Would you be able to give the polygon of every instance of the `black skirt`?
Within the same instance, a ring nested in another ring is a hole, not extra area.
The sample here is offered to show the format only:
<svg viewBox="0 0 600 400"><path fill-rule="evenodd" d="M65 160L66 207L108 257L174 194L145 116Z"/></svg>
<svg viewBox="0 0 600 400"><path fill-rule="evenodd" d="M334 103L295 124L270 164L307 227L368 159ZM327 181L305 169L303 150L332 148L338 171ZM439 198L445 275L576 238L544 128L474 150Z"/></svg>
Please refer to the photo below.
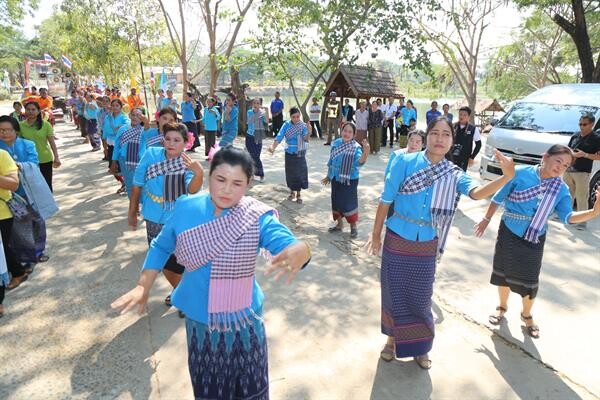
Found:
<svg viewBox="0 0 600 400"><path fill-rule="evenodd" d="M504 286L509 287L511 291L519 294L523 297L528 296L532 299L536 297L537 293L545 240L546 234L539 237L539 243L532 243L516 235L501 221L496 242L493 263L493 271L491 276L490 283L497 286Z"/></svg>
<svg viewBox="0 0 600 400"><path fill-rule="evenodd" d="M288 188L292 191L297 191L308 188L308 170L305 155L301 156L297 154L292 154L285 152L285 169L286 181Z"/></svg>

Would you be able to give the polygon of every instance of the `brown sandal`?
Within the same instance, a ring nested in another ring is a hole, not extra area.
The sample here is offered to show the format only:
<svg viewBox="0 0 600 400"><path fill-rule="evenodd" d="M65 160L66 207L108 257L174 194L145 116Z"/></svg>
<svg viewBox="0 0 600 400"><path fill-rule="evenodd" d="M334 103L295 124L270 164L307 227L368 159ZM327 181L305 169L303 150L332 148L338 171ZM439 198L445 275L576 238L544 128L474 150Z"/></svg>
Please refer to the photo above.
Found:
<svg viewBox="0 0 600 400"><path fill-rule="evenodd" d="M528 325L527 326L527 322L532 320L533 316L531 315L526 317L521 312L521 319L526 325L527 332L529 336L536 339L539 338L539 328L536 324Z"/></svg>
<svg viewBox="0 0 600 400"><path fill-rule="evenodd" d="M506 307L498 306L496 308L497 313L489 316L488 321L493 325L498 325L505 319L504 315L507 311Z"/></svg>
<svg viewBox="0 0 600 400"><path fill-rule="evenodd" d="M432 362L431 361L428 356L429 355L420 355L422 356L418 356L414 357L414 360L420 368L427 370L429 370L431 367Z"/></svg>
<svg viewBox="0 0 600 400"><path fill-rule="evenodd" d="M389 345L391 344L386 343L380 353L380 355L381 359L387 362L389 362L395 359L395 350L394 345Z"/></svg>

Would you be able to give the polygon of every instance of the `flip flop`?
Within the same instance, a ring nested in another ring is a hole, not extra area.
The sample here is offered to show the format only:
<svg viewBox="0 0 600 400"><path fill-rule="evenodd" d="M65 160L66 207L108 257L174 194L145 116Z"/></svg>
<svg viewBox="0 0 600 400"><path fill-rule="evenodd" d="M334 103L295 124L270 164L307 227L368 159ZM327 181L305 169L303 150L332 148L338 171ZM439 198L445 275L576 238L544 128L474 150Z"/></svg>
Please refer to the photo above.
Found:
<svg viewBox="0 0 600 400"><path fill-rule="evenodd" d="M49 256L48 256L44 254L43 254L38 257L38 263L43 263L48 261L49 260Z"/></svg>
<svg viewBox="0 0 600 400"><path fill-rule="evenodd" d="M302 204L303 202L303 201L301 197L297 197L296 200L296 201L298 204Z"/></svg>
<svg viewBox="0 0 600 400"><path fill-rule="evenodd" d="M394 345L389 345L391 344L386 343L380 353L380 355L381 359L387 362L389 362L395 359L395 352Z"/></svg>
<svg viewBox="0 0 600 400"><path fill-rule="evenodd" d="M357 228L351 228L350 236L352 239L357 238L358 234L358 232Z"/></svg>
<svg viewBox="0 0 600 400"><path fill-rule="evenodd" d="M498 325L505 319L504 315L507 311L507 309L501 306L497 306L496 309L497 313L489 316L488 321L493 325Z"/></svg>

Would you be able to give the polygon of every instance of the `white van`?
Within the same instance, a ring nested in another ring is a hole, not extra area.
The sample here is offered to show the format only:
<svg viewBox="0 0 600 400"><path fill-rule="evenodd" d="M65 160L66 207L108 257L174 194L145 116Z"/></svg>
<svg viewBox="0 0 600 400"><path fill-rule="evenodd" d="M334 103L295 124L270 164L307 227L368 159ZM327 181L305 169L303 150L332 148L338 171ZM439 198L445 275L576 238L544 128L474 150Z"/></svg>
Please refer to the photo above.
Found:
<svg viewBox="0 0 600 400"><path fill-rule="evenodd" d="M481 177L485 179L493 179L502 174L498 164L493 159L493 150L497 149L504 154L513 158L516 163L536 165L540 163L542 154L552 145L557 144L567 145L571 136L579 130L578 122L582 115L589 114L595 116L596 120L594 130L600 129L600 84L558 84L544 87L515 102L508 112L499 120L494 125L487 139L481 161L480 172ZM591 172L589 199L591 205L595 199L595 188L600 185L600 161L595 161Z"/></svg>

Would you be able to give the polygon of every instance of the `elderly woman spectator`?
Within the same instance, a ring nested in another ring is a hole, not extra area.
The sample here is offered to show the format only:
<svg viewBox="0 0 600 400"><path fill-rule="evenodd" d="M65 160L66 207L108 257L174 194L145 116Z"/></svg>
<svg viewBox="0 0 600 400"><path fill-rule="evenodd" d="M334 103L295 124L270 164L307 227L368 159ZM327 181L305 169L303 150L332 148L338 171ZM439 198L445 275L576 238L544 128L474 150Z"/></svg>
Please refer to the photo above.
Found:
<svg viewBox="0 0 600 400"><path fill-rule="evenodd" d="M44 219L55 213L57 209L51 193L45 184L45 180L39 171L39 162L38 155L34 142L16 136L20 131L20 125L14 118L7 116L0 116L0 148L8 153L17 165L23 179L20 183L15 193L31 204L35 204L34 209L29 212L27 218L22 218L14 224L26 224L24 228L16 230L17 226L13 227L13 234L19 232L32 233L34 244L19 240L10 245L18 261L27 264L42 262L46 262L49 258L44 252L46 244L46 228ZM18 233L16 238L22 237Z"/></svg>

